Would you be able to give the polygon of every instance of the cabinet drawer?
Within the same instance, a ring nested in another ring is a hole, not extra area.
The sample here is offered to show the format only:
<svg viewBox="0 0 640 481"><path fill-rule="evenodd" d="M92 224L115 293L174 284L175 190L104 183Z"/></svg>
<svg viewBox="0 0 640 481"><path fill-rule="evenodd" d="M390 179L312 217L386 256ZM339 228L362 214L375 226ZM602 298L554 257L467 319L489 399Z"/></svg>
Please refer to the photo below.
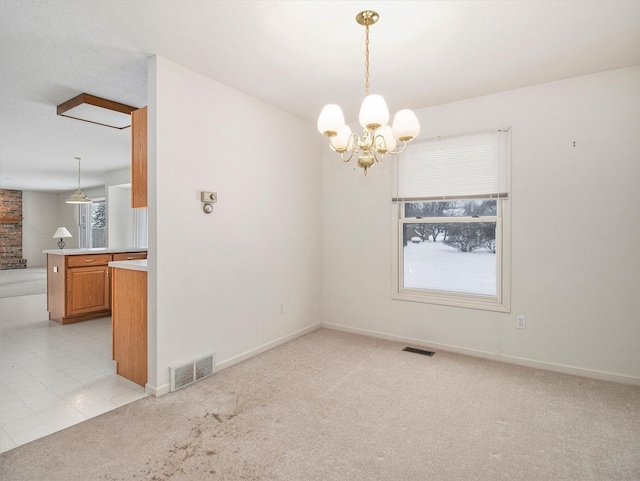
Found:
<svg viewBox="0 0 640 481"><path fill-rule="evenodd" d="M113 261L119 261L134 260L147 259L147 253L145 252L135 252L133 253L123 253L113 254Z"/></svg>
<svg viewBox="0 0 640 481"><path fill-rule="evenodd" d="M111 254L93 254L89 255L73 255L67 256L67 267L71 268L76 267L82 267L98 265L106 265L110 262L111 258Z"/></svg>

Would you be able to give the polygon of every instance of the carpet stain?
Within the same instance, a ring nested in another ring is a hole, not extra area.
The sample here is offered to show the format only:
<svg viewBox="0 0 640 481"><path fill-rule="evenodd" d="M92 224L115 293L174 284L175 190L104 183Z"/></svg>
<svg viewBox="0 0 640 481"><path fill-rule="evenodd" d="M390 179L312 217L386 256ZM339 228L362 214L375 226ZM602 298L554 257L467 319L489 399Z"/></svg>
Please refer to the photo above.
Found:
<svg viewBox="0 0 640 481"><path fill-rule="evenodd" d="M160 459L149 459L144 470L140 471L139 475L152 481L164 481L189 479L199 479L194 473L222 474L215 465L219 463L220 455L227 457L231 454L237 455L242 451L236 447L232 449L227 445L221 445L222 439L237 439L243 434L238 432L236 421L238 415L242 410L240 396L236 395L220 404L216 405L214 409L209 408L202 415L188 419L186 428L189 430L179 439L173 442ZM237 466L238 470L231 479L258 479L252 474L256 467L245 462Z"/></svg>

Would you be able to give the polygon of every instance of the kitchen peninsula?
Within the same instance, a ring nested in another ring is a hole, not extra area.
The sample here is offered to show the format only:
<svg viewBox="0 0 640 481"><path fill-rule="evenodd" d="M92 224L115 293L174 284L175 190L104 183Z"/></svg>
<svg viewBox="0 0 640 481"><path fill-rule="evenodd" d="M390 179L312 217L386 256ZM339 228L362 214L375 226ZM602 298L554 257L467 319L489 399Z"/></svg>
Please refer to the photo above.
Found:
<svg viewBox="0 0 640 481"><path fill-rule="evenodd" d="M111 315L111 287L109 262L147 259L147 248L92 248L90 249L55 249L42 251L47 255L47 309L49 313L49 319L62 324L67 324Z"/></svg>

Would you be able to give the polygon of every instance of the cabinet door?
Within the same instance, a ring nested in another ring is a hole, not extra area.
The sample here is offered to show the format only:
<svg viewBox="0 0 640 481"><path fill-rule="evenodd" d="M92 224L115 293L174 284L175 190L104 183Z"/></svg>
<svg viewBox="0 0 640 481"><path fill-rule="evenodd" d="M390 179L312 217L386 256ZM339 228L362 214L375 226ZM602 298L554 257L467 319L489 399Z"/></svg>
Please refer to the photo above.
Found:
<svg viewBox="0 0 640 481"><path fill-rule="evenodd" d="M148 381L147 374L148 370L147 357L147 272L118 268L113 268L113 308L112 312L113 346L113 358L117 363L117 373L122 376L144 387Z"/></svg>
<svg viewBox="0 0 640 481"><path fill-rule="evenodd" d="M67 316L71 316L110 309L110 293L109 270L109 266L94 266L90 267L85 267L71 268L67 270Z"/></svg>

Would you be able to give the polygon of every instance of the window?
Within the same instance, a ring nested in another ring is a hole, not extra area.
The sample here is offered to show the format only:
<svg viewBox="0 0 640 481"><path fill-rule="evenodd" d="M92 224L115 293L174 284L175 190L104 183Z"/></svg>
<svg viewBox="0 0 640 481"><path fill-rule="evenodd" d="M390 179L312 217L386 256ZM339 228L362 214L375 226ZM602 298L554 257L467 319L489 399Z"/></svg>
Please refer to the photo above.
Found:
<svg viewBox="0 0 640 481"><path fill-rule="evenodd" d="M394 250L393 289L392 297L396 299L509 312L509 132L503 130L427 140L409 145L396 164L394 184L396 191L393 220L396 232Z"/></svg>
<svg viewBox="0 0 640 481"><path fill-rule="evenodd" d="M106 207L104 199L99 199L90 204L78 204L78 248L89 248L106 247Z"/></svg>

